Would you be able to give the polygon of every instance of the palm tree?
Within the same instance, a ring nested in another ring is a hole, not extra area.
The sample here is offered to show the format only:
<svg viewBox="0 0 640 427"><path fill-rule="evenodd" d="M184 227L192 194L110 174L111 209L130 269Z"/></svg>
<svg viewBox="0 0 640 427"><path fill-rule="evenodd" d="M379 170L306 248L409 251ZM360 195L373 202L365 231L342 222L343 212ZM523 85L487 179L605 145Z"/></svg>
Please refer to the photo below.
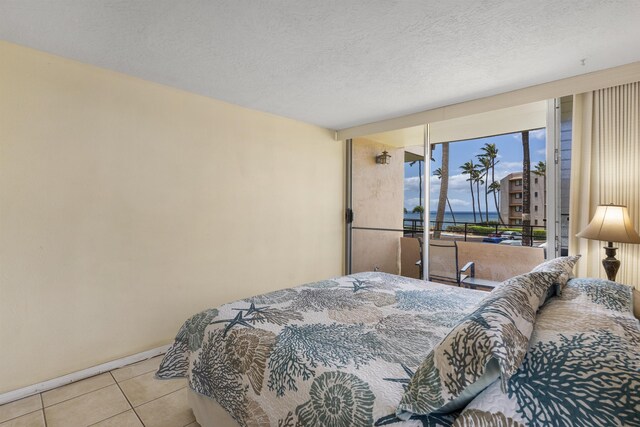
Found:
<svg viewBox="0 0 640 427"><path fill-rule="evenodd" d="M480 155L478 158L482 167L481 172L485 178L484 182L485 188L484 196L485 194L485 211L486 223L490 222L489 221L488 208L488 183L489 179L488 178L489 172L491 168L491 160L487 157Z"/></svg>
<svg viewBox="0 0 640 427"><path fill-rule="evenodd" d="M489 193L493 193L496 207L501 224L505 224L502 221L502 220L498 206L499 202L498 201L498 193L499 193L501 189L500 182L494 181L489 186L488 191Z"/></svg>
<svg viewBox="0 0 640 427"><path fill-rule="evenodd" d="M446 200L446 202L453 220L454 225L456 225L456 223L455 216L453 211L449 200L447 195ZM442 170L441 168L437 168L434 172L434 177L435 175L438 179L442 179Z"/></svg>
<svg viewBox="0 0 640 427"><path fill-rule="evenodd" d="M477 195L477 200L476 198L480 220L481 223L483 221L482 214L482 210L480 200L480 186L484 183L482 171L479 167L481 166L476 164L475 166L474 175L474 182L476 183Z"/></svg>
<svg viewBox="0 0 640 427"><path fill-rule="evenodd" d="M521 131L522 138L523 154L523 198L522 217L523 231L522 242L523 246L530 246L532 241L530 214L530 174L531 176L530 165L529 131Z"/></svg>
<svg viewBox="0 0 640 427"><path fill-rule="evenodd" d="M462 174L466 174L470 176L465 180L468 181L470 185L472 204L474 219L474 223L477 222L476 216L475 201L473 185L475 178L476 166L473 162L473 160L470 160L459 167L462 171Z"/></svg>
<svg viewBox="0 0 640 427"><path fill-rule="evenodd" d="M542 161L539 161L535 166L533 173L540 176L545 176L546 174L546 163Z"/></svg>
<svg viewBox="0 0 640 427"><path fill-rule="evenodd" d="M417 160L410 163L410 166L413 166L416 162L418 163L418 167L419 173L418 172L419 182L419 206L422 206L422 172L421 170L422 160ZM420 215L422 221L423 218L423 211L420 211ZM414 207L413 213L417 213L416 212Z"/></svg>
<svg viewBox="0 0 640 427"><path fill-rule="evenodd" d="M490 187L496 183L495 176L495 165L500 162L497 159L498 154L498 150L494 143L486 143L481 149L483 152L482 156L489 158L491 161L491 182ZM504 224L500 211L498 202L497 193L500 189L492 191L494 198L494 203L498 216L500 223Z"/></svg>
<svg viewBox="0 0 640 427"><path fill-rule="evenodd" d="M535 168L532 173L543 178L543 209L544 209L543 213L544 215L543 217L546 221L546 163L542 161L539 161L535 166Z"/></svg>
<svg viewBox="0 0 640 427"><path fill-rule="evenodd" d="M433 238L440 238L444 218L445 204L448 199L447 197L448 191L448 184L449 152L449 142L442 143L442 153L441 168L438 168L439 172L439 177L441 181L436 217L434 233Z"/></svg>
<svg viewBox="0 0 640 427"><path fill-rule="evenodd" d="M485 183L482 179L482 172L479 168L480 165L474 164L473 166L473 170L470 175L473 177L473 181L476 185L476 195L477 193L476 202L478 205L478 214L480 217L480 222L482 222L482 207L480 204L480 185Z"/></svg>

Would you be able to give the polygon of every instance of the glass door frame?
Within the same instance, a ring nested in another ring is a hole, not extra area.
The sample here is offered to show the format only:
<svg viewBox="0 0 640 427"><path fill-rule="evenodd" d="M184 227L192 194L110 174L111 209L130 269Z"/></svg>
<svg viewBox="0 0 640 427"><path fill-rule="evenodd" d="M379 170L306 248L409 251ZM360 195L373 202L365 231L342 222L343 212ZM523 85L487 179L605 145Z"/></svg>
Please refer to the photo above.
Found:
<svg viewBox="0 0 640 427"><path fill-rule="evenodd" d="M346 179L345 198L345 249L344 272L347 275L352 273L352 239L353 217L352 182L353 162L352 139L347 139L345 142Z"/></svg>
<svg viewBox="0 0 640 427"><path fill-rule="evenodd" d="M560 256L561 214L561 175L560 152L561 137L560 132L561 128L560 123L560 98L555 98L547 101L546 154L546 189L547 193L546 200L547 202L546 211L547 222L546 227L547 243L546 258L551 259Z"/></svg>
<svg viewBox="0 0 640 427"><path fill-rule="evenodd" d="M560 179L560 98L555 98L547 101L546 140L546 161L547 167L546 186L547 196L546 217L547 245L546 258L551 259L560 255L560 198L561 194ZM431 157L434 144L430 143L430 125L425 123L423 144L425 161L423 170L422 189L424 196L424 227L422 255L423 270L422 279L427 281L428 275L429 243L430 239L430 177L432 173ZM352 167L353 159L353 140L348 138L345 142L346 178L345 205L345 274L352 274L352 252L353 214L352 185L353 171Z"/></svg>
<svg viewBox="0 0 640 427"><path fill-rule="evenodd" d="M354 231L353 222L354 218L353 205L353 140L348 138L345 142L345 172L346 176L345 183L345 245L344 270L347 275L352 273L352 269L353 229ZM422 189L424 206L429 206L430 200L428 179L424 179L431 175L431 162L426 160L431 158L431 148L428 143L429 125L424 125L423 140L423 155L425 160L423 169ZM425 228L427 232L423 239L423 246L422 251L423 257L422 262L425 266L425 260L428 259L428 228ZM430 209L425 209L423 226L428 227L430 219ZM358 228L382 231L400 231L402 230L381 229L377 228L359 227ZM429 276L423 267L422 280Z"/></svg>

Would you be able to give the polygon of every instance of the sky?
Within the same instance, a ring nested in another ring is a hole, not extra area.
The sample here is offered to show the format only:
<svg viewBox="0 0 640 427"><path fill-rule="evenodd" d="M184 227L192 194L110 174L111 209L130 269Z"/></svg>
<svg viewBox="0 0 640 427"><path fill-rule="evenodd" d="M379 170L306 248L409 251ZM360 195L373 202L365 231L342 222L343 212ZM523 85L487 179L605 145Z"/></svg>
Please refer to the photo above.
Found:
<svg viewBox="0 0 640 427"><path fill-rule="evenodd" d="M523 156L521 134L516 133L449 143L449 182L448 195L453 211L463 212L472 211L470 189L467 175L462 175L460 166L470 160L479 163L476 156L482 153L481 147L488 143L495 143L498 150L495 178L497 182L510 173L522 171L522 162ZM410 213L419 203L419 187L418 164L405 163L404 198L404 206ZM530 131L529 137L531 168L540 161L545 161L546 153L546 129ZM430 205L431 211L436 211L440 187L440 181L437 177L431 176L431 201ZM434 161L430 163L432 171L441 166L442 146L437 144L433 154ZM490 196L489 205L489 212L496 212L492 196ZM481 205L484 211L484 200L482 196Z"/></svg>

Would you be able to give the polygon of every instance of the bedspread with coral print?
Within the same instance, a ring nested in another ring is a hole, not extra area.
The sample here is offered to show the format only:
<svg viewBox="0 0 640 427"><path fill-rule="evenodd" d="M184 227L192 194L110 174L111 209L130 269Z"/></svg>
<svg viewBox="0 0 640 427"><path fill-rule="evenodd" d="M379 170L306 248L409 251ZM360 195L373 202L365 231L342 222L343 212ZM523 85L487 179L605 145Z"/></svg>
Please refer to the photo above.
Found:
<svg viewBox="0 0 640 427"><path fill-rule="evenodd" d="M506 393L502 393L498 384L491 385L472 401L455 421L455 427L512 426L569 426L591 427L602 426L640 426L640 324L632 313L632 291L630 287L605 280L580 278L570 280L560 296L549 301L538 314L527 356L519 369L508 382Z"/></svg>
<svg viewBox="0 0 640 427"><path fill-rule="evenodd" d="M282 290L238 301L199 313L185 322L160 366L157 378L187 377L190 386L194 391L214 399L241 425L361 427L375 425L424 426L451 425L450 416L418 416L405 422L395 418L396 407L415 369L434 346L487 294L483 292L442 285L381 273L360 273L352 275Z"/></svg>

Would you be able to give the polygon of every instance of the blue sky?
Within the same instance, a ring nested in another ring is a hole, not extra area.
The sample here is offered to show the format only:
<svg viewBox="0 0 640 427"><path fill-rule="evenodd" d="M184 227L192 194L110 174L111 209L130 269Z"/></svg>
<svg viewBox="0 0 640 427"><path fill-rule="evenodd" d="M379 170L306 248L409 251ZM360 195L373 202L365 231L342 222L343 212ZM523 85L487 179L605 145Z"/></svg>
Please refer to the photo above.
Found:
<svg viewBox="0 0 640 427"><path fill-rule="evenodd" d="M448 194L451 205L454 211L472 211L471 198L467 176L461 174L460 166L471 159L478 164L477 155L481 153L481 147L488 143L495 143L498 150L498 163L496 167L496 181L513 172L522 171L522 161L523 155L521 137L520 133L502 135L450 143L449 166L449 185ZM412 166L406 162L405 168L404 207L409 211L419 204L419 189L418 167L417 163ZM538 161L545 161L546 133L545 129L530 131L530 153L532 169ZM432 211L436 210L440 186L440 181L432 175L431 180L431 202L430 206ZM441 145L436 145L433 157L435 161L431 163L432 171L441 166L441 158L442 150ZM488 211L493 212L495 208L491 198ZM482 197L482 206L484 211L484 201Z"/></svg>

